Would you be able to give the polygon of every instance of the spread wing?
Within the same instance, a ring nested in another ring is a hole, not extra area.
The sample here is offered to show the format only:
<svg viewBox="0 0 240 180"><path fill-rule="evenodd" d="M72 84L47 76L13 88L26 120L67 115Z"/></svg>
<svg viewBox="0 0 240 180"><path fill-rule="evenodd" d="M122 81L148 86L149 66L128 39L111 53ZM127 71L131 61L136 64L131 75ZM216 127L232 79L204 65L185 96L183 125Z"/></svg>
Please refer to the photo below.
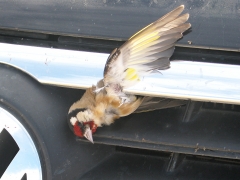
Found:
<svg viewBox="0 0 240 180"><path fill-rule="evenodd" d="M141 104L134 112L135 113L139 113L151 111L162 109L170 108L175 107L181 106L187 104L188 101L187 100L173 99L165 98L155 97L151 97L145 96Z"/></svg>
<svg viewBox="0 0 240 180"><path fill-rule="evenodd" d="M133 85L139 81L141 77L156 70L161 70L166 69L170 67L170 63L169 59L173 53L175 43L178 39L182 37L183 32L190 28L190 24L185 22L189 19L189 14L180 15L184 9L183 4L177 8L144 28L135 34L119 48L114 50L110 55L105 66L104 73L104 86L107 87L116 92L125 88L129 87Z"/></svg>

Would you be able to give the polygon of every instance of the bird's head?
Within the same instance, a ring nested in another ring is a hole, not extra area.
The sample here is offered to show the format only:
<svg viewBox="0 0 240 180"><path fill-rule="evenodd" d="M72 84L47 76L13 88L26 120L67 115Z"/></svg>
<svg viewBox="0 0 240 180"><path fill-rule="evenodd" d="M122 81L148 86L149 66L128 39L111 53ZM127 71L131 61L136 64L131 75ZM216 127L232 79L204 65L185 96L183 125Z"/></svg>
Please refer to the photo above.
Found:
<svg viewBox="0 0 240 180"><path fill-rule="evenodd" d="M90 142L94 143L93 141L92 134L96 132L97 126L94 122L90 117L89 110L85 109L78 109L74 110L68 114L68 120L70 128L74 133L77 136L82 138L84 137L90 141Z"/></svg>

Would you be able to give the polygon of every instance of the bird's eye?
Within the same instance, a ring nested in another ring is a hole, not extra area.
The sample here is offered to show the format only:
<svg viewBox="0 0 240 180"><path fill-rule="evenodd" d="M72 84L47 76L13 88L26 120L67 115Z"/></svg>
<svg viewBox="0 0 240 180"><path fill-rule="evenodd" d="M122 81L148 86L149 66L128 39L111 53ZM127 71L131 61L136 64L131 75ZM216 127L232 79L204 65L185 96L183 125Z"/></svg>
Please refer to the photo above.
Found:
<svg viewBox="0 0 240 180"><path fill-rule="evenodd" d="M84 128L86 129L87 128L91 128L89 124L85 124Z"/></svg>
<svg viewBox="0 0 240 180"><path fill-rule="evenodd" d="M97 125L93 122L95 121L87 121L89 122L85 122L84 125L90 127L90 128L92 131L92 133L96 132L97 128Z"/></svg>
<svg viewBox="0 0 240 180"><path fill-rule="evenodd" d="M74 133L76 136L83 137L82 125L83 124L77 121L73 127Z"/></svg>

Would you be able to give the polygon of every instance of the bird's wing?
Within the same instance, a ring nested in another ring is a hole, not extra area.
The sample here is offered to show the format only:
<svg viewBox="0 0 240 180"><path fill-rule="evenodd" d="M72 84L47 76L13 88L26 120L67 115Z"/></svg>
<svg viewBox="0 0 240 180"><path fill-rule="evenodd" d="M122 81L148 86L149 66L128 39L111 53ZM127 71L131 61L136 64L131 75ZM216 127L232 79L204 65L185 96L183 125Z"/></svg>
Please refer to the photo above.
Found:
<svg viewBox="0 0 240 180"><path fill-rule="evenodd" d="M150 111L162 109L176 107L181 106L187 104L188 101L187 100L173 99L164 98L156 97L151 97L145 96L143 99L143 101L139 107L133 112L136 113L148 112Z"/></svg>
<svg viewBox="0 0 240 180"><path fill-rule="evenodd" d="M170 64L169 59L173 53L174 49L175 42L182 37L183 32L190 28L190 24L185 22L189 19L189 14L180 15L184 9L183 4L177 8L144 28L135 34L119 48L114 50L110 55L105 66L104 73L104 85L113 89L119 90L120 89L129 87L133 85L139 81L141 77L157 69L161 70L169 68Z"/></svg>

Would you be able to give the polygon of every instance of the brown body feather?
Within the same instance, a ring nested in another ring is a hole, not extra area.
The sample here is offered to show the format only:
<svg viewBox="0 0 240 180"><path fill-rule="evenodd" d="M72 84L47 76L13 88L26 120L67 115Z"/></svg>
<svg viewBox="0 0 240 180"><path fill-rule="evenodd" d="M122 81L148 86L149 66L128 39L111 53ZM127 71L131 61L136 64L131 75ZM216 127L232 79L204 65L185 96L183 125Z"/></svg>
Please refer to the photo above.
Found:
<svg viewBox="0 0 240 180"><path fill-rule="evenodd" d="M118 97L112 95L108 95L105 90L103 90L98 93L93 93L96 88L95 86L92 87L87 89L86 91L80 100L76 102L70 107L69 112L70 112L76 109L89 108L87 109L91 111L90 118L90 119L94 120L95 124L99 126L104 125L108 125L114 122L114 120L118 119L118 118L126 116L134 112L141 104L143 100L143 97L136 98L134 95L133 101L125 104L121 104L121 99Z"/></svg>

